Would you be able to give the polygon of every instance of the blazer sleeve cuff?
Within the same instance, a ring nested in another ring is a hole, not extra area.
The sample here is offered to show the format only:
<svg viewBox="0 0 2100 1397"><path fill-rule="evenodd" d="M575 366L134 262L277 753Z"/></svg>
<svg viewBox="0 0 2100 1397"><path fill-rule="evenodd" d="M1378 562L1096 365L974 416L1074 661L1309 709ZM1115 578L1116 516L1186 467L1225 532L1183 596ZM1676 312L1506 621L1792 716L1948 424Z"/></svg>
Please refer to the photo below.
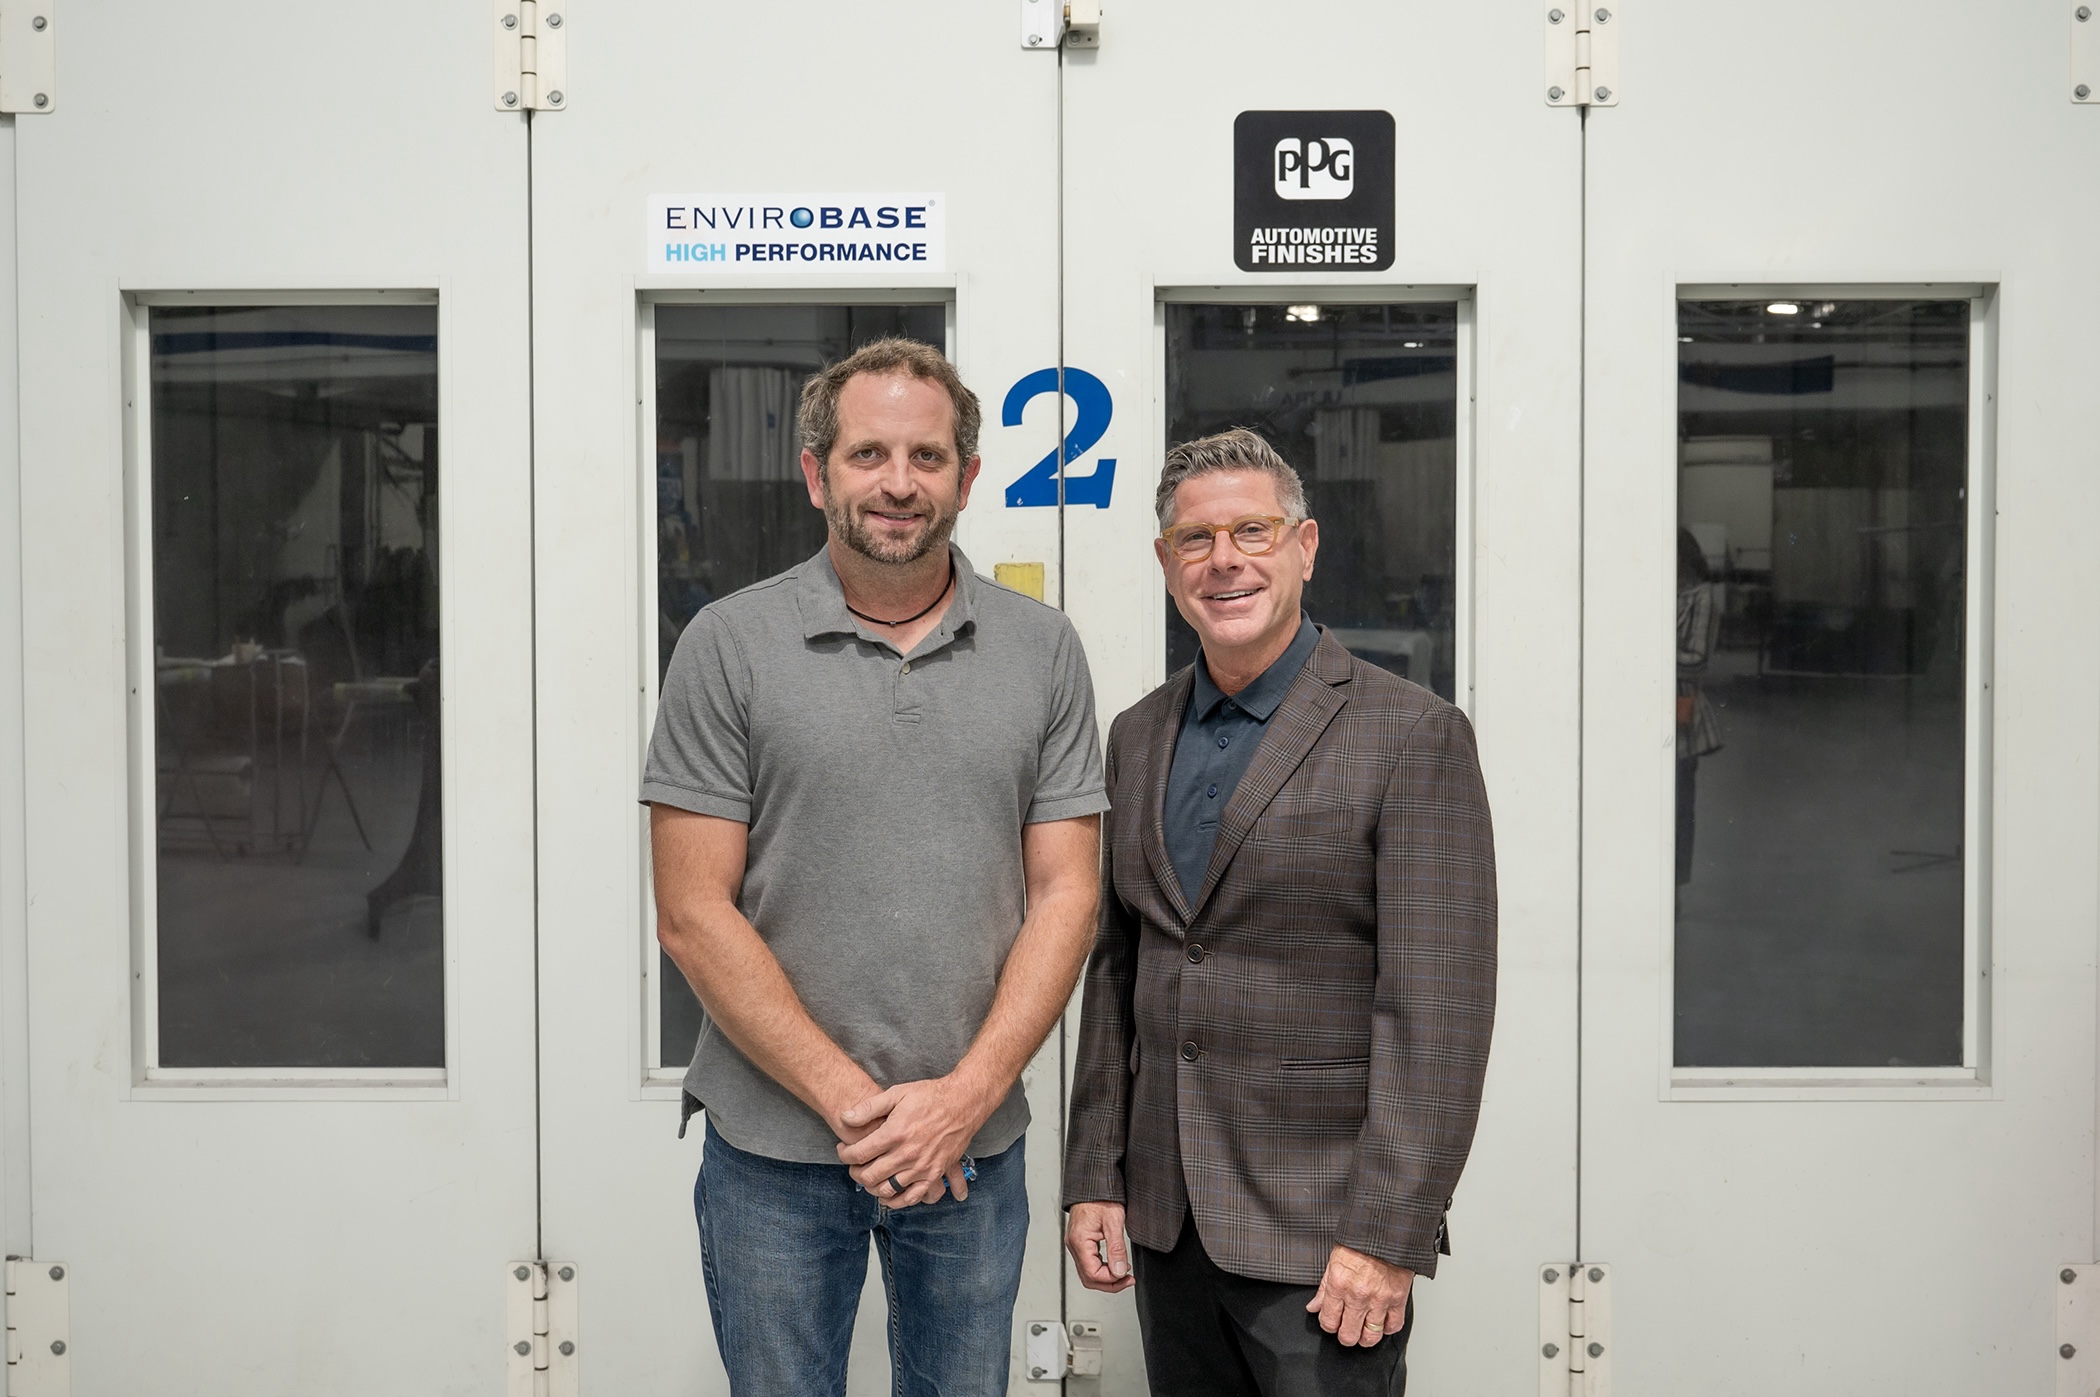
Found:
<svg viewBox="0 0 2100 1397"><path fill-rule="evenodd" d="M1346 1217L1336 1233L1335 1242L1394 1265L1402 1266L1422 1277L1432 1277L1436 1274L1443 1213L1428 1218L1393 1218L1379 1225L1366 1219Z"/></svg>

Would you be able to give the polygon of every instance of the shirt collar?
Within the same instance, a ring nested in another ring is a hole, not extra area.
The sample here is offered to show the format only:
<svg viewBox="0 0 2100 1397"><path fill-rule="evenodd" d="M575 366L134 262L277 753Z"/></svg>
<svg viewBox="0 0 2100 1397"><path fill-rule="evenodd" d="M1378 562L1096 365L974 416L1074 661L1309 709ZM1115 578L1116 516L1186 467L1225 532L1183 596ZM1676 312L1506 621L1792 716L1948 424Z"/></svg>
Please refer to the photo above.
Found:
<svg viewBox="0 0 2100 1397"><path fill-rule="evenodd" d="M1208 720L1225 703L1230 702L1259 721L1267 723L1318 644L1319 630L1301 612L1301 624L1289 647L1258 677L1236 695L1226 696L1211 678L1206 661L1196 664L1191 703L1198 720Z"/></svg>
<svg viewBox="0 0 2100 1397"><path fill-rule="evenodd" d="M843 589L826 546L797 569L797 604L803 621L805 640L847 633L876 644L891 645L890 641L856 620L846 608ZM978 580L965 554L951 542L948 549L956 580L956 592L938 627L921 644L919 649L936 648L974 625Z"/></svg>

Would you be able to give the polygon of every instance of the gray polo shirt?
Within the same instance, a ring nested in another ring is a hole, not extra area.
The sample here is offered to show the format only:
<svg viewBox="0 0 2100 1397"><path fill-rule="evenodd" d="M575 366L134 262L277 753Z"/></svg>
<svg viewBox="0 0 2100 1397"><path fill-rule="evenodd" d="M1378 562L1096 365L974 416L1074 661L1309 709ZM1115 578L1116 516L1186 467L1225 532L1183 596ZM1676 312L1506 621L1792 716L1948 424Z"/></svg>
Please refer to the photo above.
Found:
<svg viewBox="0 0 2100 1397"><path fill-rule="evenodd" d="M943 1075L958 1063L980 1030L1025 911L1021 827L1098 813L1107 808L1090 677L1075 630L1061 612L976 576L960 550L951 548L958 588L940 625L906 656L851 616L827 553L704 608L685 629L666 675L640 799L748 823L749 841L739 907L765 941L815 1021L882 1086ZM836 1137L817 1114L756 1067L705 1019L684 1087L732 1146L776 1159L836 1164ZM1018 1083L972 1142L972 1154L993 1155L1013 1144L1029 1121Z"/></svg>

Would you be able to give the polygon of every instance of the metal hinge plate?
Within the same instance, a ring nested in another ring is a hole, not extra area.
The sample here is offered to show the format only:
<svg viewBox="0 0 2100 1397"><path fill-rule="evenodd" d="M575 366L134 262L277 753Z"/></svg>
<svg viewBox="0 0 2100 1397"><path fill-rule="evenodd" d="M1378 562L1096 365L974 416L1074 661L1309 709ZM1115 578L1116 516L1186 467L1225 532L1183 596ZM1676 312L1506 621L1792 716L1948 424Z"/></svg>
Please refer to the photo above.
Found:
<svg viewBox="0 0 2100 1397"><path fill-rule="evenodd" d="M2072 102L2080 104L2100 103L2100 19L2091 3L2068 4L2070 12L2070 94Z"/></svg>
<svg viewBox="0 0 2100 1397"><path fill-rule="evenodd" d="M1076 1322L1067 1325L1054 1321L1029 1321L1025 1327L1025 1367L1028 1382L1054 1383L1066 1376L1097 1377L1102 1374L1103 1340L1099 1324Z"/></svg>
<svg viewBox="0 0 2100 1397"><path fill-rule="evenodd" d="M45 114L55 109L55 0L6 0L0 7L0 113Z"/></svg>
<svg viewBox="0 0 2100 1397"><path fill-rule="evenodd" d="M10 1256L5 1261L6 1322L6 1397L68 1397L70 1390L70 1314L68 1268L62 1264Z"/></svg>
<svg viewBox="0 0 2100 1397"><path fill-rule="evenodd" d="M1619 0L1596 3L1591 0L1541 0L1545 43L1545 97L1550 106L1581 107L1617 105L1619 92L1619 30L1623 21Z"/></svg>
<svg viewBox="0 0 2100 1397"><path fill-rule="evenodd" d="M573 1263L526 1261L508 1263L504 1277L506 1325L506 1397L578 1397L577 1268Z"/></svg>
<svg viewBox="0 0 2100 1397"><path fill-rule="evenodd" d="M1597 1263L1552 1263L1539 1268L1539 1397L1608 1397L1610 1366L1610 1266Z"/></svg>
<svg viewBox="0 0 2100 1397"><path fill-rule="evenodd" d="M2100 1263L2076 1263L2062 1266L2056 1274L2056 1351L2053 1359L2054 1391L2061 1397L2091 1397L2100 1387Z"/></svg>
<svg viewBox="0 0 2100 1397"><path fill-rule="evenodd" d="M494 99L497 110L563 110L569 99L566 89L566 0L492 0L494 49Z"/></svg>
<svg viewBox="0 0 2100 1397"><path fill-rule="evenodd" d="M1020 13L1020 44L1025 49L1055 50L1062 45L1065 32L1065 0L1021 0Z"/></svg>

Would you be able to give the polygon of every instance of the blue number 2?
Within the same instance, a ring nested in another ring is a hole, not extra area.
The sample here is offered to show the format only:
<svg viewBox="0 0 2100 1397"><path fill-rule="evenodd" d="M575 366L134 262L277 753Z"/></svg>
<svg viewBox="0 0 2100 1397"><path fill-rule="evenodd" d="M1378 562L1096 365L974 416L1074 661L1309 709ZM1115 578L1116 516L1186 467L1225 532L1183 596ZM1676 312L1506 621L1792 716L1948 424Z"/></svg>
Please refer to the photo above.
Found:
<svg viewBox="0 0 2100 1397"><path fill-rule="evenodd" d="M1067 366L1063 370L1063 390L1075 403L1076 415L1063 444L1062 457L1066 465L1080 458L1103 437L1113 416L1111 392L1099 378L1085 371ZM1009 508L1057 505L1059 451L1055 448L1006 489L1005 503ZM1020 425L1025 406L1038 396L1058 394L1060 371L1053 366L1030 373L1015 383L1004 400L1001 422L1008 427ZM1116 464L1113 458L1100 458L1092 475L1064 477L1064 502L1069 505L1092 504L1101 509L1109 506Z"/></svg>

